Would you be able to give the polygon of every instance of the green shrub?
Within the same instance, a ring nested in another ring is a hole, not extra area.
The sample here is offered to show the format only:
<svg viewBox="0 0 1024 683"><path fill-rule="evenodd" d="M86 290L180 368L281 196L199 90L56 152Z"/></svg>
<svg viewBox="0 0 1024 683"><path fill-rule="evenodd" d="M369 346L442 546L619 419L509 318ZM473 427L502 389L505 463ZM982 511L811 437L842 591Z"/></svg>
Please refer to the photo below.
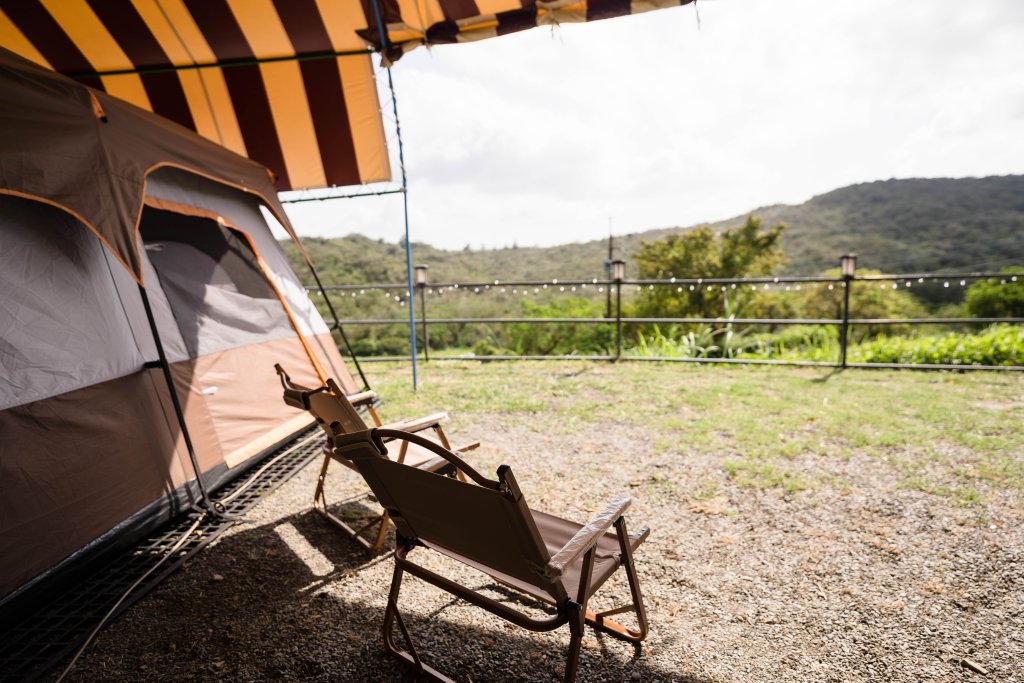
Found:
<svg viewBox="0 0 1024 683"><path fill-rule="evenodd" d="M965 298L967 308L972 317L1024 317L1024 278L1019 275L1024 272L1019 268L1007 268L1000 272L1007 274L1006 278L980 280L972 284L966 291Z"/></svg>
<svg viewBox="0 0 1024 683"><path fill-rule="evenodd" d="M968 365L1024 365L1024 327L1001 324L991 326L977 334L952 333L914 338L880 338L850 347L848 355L851 362L890 363L959 364Z"/></svg>
<svg viewBox="0 0 1024 683"><path fill-rule="evenodd" d="M509 326L509 344L516 354L533 355L606 354L614 345L614 331L611 325L583 323L515 323ZM603 308L600 302L577 297L554 300L548 303L522 302L522 308L525 317L587 318L603 316Z"/></svg>

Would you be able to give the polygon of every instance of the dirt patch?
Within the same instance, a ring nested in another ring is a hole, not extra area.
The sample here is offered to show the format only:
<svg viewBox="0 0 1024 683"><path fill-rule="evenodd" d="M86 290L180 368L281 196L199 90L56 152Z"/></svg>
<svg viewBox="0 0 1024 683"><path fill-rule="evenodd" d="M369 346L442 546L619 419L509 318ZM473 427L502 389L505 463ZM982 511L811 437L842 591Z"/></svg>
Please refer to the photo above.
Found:
<svg viewBox="0 0 1024 683"><path fill-rule="evenodd" d="M653 533L636 557L651 622L651 635L639 652L618 641L588 633L581 661L580 681L1024 681L1024 517L1018 493L991 490L982 504L959 505L952 499L905 486L905 473L888 461L858 453L845 458L808 454L779 463L811 484L799 492L739 485L723 464L736 454L691 452L679 434L679 449L659 450L643 428L618 424L555 435L495 414L461 421L459 433L485 442L471 460L489 474L502 462L511 463L531 505L582 521L614 495L627 491L637 500L627 516L631 529L651 525ZM69 681L206 680L404 681L405 672L384 653L379 632L392 566L390 556L370 557L309 510L318 462L265 500L240 524L108 628L69 676ZM427 659L452 675L480 681L560 680L568 630L540 635L523 631L409 578L400 600ZM360 491L360 483L348 472L339 472L332 501ZM479 586L483 578L438 559L435 565ZM347 506L346 513L372 512L372 502ZM984 679L965 665L965 660L990 672ZM627 589L621 580L607 587L613 596Z"/></svg>

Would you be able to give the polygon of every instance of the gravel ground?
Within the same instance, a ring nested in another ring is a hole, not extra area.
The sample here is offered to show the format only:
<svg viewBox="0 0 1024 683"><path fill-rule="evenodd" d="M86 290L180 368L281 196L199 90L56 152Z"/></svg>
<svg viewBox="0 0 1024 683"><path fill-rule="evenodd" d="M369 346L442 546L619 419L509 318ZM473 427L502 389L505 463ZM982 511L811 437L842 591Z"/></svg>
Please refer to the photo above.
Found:
<svg viewBox="0 0 1024 683"><path fill-rule="evenodd" d="M491 414L462 423L460 434L485 441L471 459L488 475L502 462L511 463L531 505L582 521L623 490L636 498L627 518L632 531L649 524L654 532L636 556L652 630L640 652L620 641L586 632L579 681L1024 681L1024 508L1016 492L991 491L984 505L958 506L948 498L898 487L896 469L876 458L804 456L786 462L790 469L815 475L830 474L843 483L790 495L779 489L738 488L722 473L722 453L660 454L645 431L633 425L607 424L598 432L554 436ZM249 512L247 521L235 527L103 632L67 679L80 681L205 680L389 681L408 679L403 667L385 654L379 632L393 564L388 553L374 558L334 531L310 506L318 466L316 462ZM408 576L400 600L426 659L462 681L467 673L475 681L560 680L569 630L540 634L518 629ZM336 467L334 500L362 491L355 475ZM471 585L486 585L483 576L436 561ZM345 515L373 511L373 503L363 500L341 506ZM621 595L627 588L621 579L598 594ZM692 495L698 481L713 483L706 495Z"/></svg>

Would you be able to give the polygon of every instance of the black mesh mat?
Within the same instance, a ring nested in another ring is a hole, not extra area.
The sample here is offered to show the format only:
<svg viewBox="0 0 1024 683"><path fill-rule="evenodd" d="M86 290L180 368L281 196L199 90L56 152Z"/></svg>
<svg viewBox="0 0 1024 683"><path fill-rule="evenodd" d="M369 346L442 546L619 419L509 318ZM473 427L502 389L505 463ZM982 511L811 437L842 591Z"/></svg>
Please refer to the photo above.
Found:
<svg viewBox="0 0 1024 683"><path fill-rule="evenodd" d="M41 676L74 652L127 589L165 556L199 517L198 511L181 515L134 545L98 562L74 582L50 594L28 613L5 618L0 639L0 681L31 681ZM312 430L308 430L266 456L247 473L224 486L211 496L216 501L224 501L252 479L252 483L236 497L224 504L224 511L233 516L239 516L257 504L261 498L277 488L297 473L320 452L321 439L311 439L283 457L253 479L252 474L311 435ZM208 515L174 555L137 587L119 607L113 616L123 612L234 523Z"/></svg>

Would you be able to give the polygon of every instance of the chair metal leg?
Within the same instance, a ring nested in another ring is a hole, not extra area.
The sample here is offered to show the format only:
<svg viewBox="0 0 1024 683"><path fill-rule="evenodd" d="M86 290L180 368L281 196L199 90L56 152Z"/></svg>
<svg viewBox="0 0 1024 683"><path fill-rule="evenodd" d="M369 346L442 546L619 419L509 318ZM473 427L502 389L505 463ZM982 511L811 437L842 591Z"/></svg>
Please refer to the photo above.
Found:
<svg viewBox="0 0 1024 683"><path fill-rule="evenodd" d="M386 539L386 537L390 524L390 515L386 510L380 518L378 533L374 542L369 549L374 552L378 552L382 547Z"/></svg>
<svg viewBox="0 0 1024 683"><path fill-rule="evenodd" d="M577 672L587 611L586 607L588 598L589 586L591 579L595 556L595 548L591 548L584 554L578 593L575 601L569 603L569 609L570 643L564 677L565 683L573 683Z"/></svg>
<svg viewBox="0 0 1024 683"><path fill-rule="evenodd" d="M385 648L394 657L420 674L440 683L457 683L455 681L425 663L419 658L403 620L397 605L404 570L396 563L384 617L383 632ZM407 650L400 649L394 641L394 626L396 622L402 634Z"/></svg>
<svg viewBox="0 0 1024 683"><path fill-rule="evenodd" d="M621 516L615 523L618 541L620 546L621 562L626 574L631 594L632 603L598 613L586 611L586 622L596 629L625 640L633 642L643 641L648 632L648 622L633 558L625 518ZM606 617L630 611L634 612L637 621L638 627L635 631Z"/></svg>
<svg viewBox="0 0 1024 683"><path fill-rule="evenodd" d="M385 540L390 518L386 511L379 520L375 520L358 529L353 528L342 519L328 510L325 492L326 475L332 458L331 454L325 454L314 495L313 505L314 509L334 525L364 548L373 552L379 551ZM362 536L363 532L377 524L380 524L373 544Z"/></svg>
<svg viewBox="0 0 1024 683"><path fill-rule="evenodd" d="M565 670L564 679L564 683L573 683L577 673L582 642L583 632L583 621L582 617L583 613L581 606L575 604L574 608L579 612L571 617L569 622L570 630L570 642Z"/></svg>

